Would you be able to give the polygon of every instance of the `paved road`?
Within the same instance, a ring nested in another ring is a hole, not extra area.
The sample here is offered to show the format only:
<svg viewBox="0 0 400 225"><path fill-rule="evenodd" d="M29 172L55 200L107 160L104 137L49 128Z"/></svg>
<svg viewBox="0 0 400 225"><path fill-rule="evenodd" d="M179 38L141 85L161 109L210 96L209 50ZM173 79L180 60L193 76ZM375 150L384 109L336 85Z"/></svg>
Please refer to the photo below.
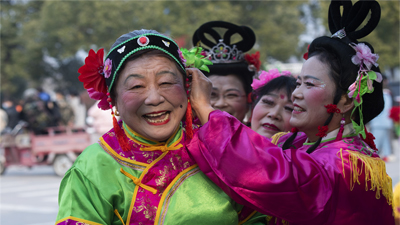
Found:
<svg viewBox="0 0 400 225"><path fill-rule="evenodd" d="M61 178L56 176L52 168L47 166L42 166L38 167L34 167L30 170L26 168L14 167L10 167L0 179L0 225L51 225L55 224L56 217L58 209L57 199L59 186Z"/></svg>

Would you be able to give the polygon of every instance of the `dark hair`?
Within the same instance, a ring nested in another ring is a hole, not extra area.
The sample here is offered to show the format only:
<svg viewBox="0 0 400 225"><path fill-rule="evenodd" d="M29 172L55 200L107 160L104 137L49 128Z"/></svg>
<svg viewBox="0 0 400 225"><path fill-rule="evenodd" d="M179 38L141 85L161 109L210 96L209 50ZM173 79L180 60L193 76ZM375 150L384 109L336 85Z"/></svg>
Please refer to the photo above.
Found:
<svg viewBox="0 0 400 225"><path fill-rule="evenodd" d="M257 96L257 97L253 104L255 105L260 101L263 96L277 90L280 90L285 89L287 94L288 98L290 98L293 91L296 87L296 80L294 77L288 76L282 76L275 78L270 81L265 85L255 90L254 90L253 94Z"/></svg>
<svg viewBox="0 0 400 225"><path fill-rule="evenodd" d="M322 62L329 66L330 78L334 81L336 89L333 104L337 104L343 94L346 94L349 87L356 79L358 75L359 66L353 64L351 57L356 54L355 50L353 48L337 39L326 37L321 37L314 40L311 44L309 50L309 57L317 57ZM382 83L374 81L373 84L374 90L372 93L363 95L362 111L364 125L381 113L384 107L382 87ZM354 119L358 124L360 121L360 116L356 110L354 115ZM373 66L371 70L376 72L380 72L378 67ZM362 42L370 47L372 54L374 50L370 44L366 42Z"/></svg>
<svg viewBox="0 0 400 225"><path fill-rule="evenodd" d="M210 57L213 64L208 66L210 72L203 72L206 77L214 75L220 76L235 75L241 82L247 95L252 92L251 84L256 71L250 63L245 60L244 53L252 49L256 41L256 37L254 32L250 27L238 25L223 21L209 21L209 22L202 24L195 32L192 38L193 46L201 45ZM231 44L231 37L236 34L238 35L243 39L237 42ZM226 29L225 33L221 36L217 30L218 28L222 28ZM219 52L214 51L220 51L219 46L227 53L221 55Z"/></svg>
<svg viewBox="0 0 400 225"><path fill-rule="evenodd" d="M378 23L380 18L380 5L375 1L358 1L353 7L351 1L332 1L329 10L328 20L331 33L334 34L333 37L327 37L325 36L317 38L310 44L308 52L309 58L316 57L328 66L329 70L329 75L335 85L336 90L334 96L333 104L337 104L342 96L346 94L349 87L357 79L359 67L352 62L352 58L356 53L351 44L358 44L357 39L364 37L374 30ZM373 81L374 92L369 94L367 93L363 95L362 110L362 118L357 109L353 115L353 120L358 123L362 120L365 125L383 110L384 105L382 87L382 83ZM289 148L297 133L296 131L283 145L283 149ZM368 14L371 9L371 17L364 27L356 31L356 30L362 23ZM319 138L317 142L310 147L306 152L310 153L315 150L323 138ZM333 116L333 112L325 122L324 126L329 124ZM373 54L374 50L370 44L366 42L360 42L366 44L370 49ZM376 72L380 72L379 68L373 66L371 70ZM344 7L342 16L340 7Z"/></svg>

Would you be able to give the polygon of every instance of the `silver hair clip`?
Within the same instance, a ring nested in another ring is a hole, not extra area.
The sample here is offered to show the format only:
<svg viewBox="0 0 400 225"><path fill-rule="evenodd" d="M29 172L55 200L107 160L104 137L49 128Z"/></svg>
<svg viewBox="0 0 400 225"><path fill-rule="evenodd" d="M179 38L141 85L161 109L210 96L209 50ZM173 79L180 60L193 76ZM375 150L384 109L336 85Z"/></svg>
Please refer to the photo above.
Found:
<svg viewBox="0 0 400 225"><path fill-rule="evenodd" d="M345 37L346 37L346 35L345 28L342 29L338 31L334 34L330 37L332 38L337 38L341 39Z"/></svg>

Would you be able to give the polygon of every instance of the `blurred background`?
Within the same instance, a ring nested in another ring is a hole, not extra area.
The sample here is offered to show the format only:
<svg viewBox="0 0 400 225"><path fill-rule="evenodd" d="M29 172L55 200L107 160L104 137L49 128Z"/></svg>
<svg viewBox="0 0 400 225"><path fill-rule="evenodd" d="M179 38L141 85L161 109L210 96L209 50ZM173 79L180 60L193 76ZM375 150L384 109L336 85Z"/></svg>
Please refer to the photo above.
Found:
<svg viewBox="0 0 400 225"><path fill-rule="evenodd" d="M102 1L36 1L24 0L5 1L1 0L0 5L0 87L2 144L0 160L2 163L0 183L0 224L9 225L41 225L54 224L57 211L57 200L58 188L61 177L84 147L76 149L72 147L63 149L59 146L86 146L96 140L98 136L113 125L109 112L104 113L97 109L95 100L90 99L82 84L78 79L78 68L83 65L89 49L104 48L106 54L116 39L122 34L138 29L153 29L171 36L181 47L192 48L192 35L199 26L206 22L214 20L222 20L251 27L257 36L256 46L248 53L259 51L263 69L277 68L281 70L289 70L294 74L298 74L304 61L303 56L310 42L316 37L330 34L327 25L327 13L330 1L305 0L289 1ZM389 129L389 138L385 140L381 155L386 161L388 174L393 178L393 185L400 181L399 118L400 88L400 2L397 0L379 1L382 11L381 19L377 28L366 38L361 40L371 42L379 56L378 63L385 78L386 95L390 102L381 118L390 124L381 129ZM17 146L20 150L13 158L13 163L5 164L4 149L4 147ZM50 126L59 128L52 130L45 129ZM374 129L374 124L368 124L369 128ZM25 128L30 128L28 133Z"/></svg>

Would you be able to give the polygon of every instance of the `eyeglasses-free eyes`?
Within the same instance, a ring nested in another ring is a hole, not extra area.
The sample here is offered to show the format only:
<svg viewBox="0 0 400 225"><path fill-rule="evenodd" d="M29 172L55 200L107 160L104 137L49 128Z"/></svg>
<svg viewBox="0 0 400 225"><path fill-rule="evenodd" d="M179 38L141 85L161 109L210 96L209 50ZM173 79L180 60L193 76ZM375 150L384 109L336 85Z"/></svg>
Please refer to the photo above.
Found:
<svg viewBox="0 0 400 225"><path fill-rule="evenodd" d="M222 97L223 98L225 102L237 102L241 100L243 96L244 98L246 95L235 91L231 91L223 94ZM221 97L221 95L216 92L213 91L211 94L211 102L217 102Z"/></svg>

